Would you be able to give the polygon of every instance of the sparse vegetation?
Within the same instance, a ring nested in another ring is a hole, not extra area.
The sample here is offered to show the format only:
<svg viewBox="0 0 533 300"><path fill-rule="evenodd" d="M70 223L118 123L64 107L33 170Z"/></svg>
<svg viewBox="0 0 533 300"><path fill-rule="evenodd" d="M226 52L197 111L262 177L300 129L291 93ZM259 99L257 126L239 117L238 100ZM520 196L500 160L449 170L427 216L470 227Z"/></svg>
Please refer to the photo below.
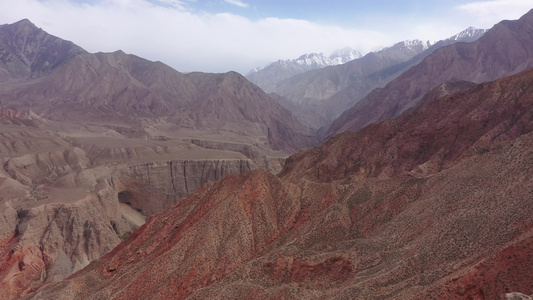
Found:
<svg viewBox="0 0 533 300"><path fill-rule="evenodd" d="M121 237L122 240L126 240L132 233L132 231L127 231L129 232L124 233Z"/></svg>

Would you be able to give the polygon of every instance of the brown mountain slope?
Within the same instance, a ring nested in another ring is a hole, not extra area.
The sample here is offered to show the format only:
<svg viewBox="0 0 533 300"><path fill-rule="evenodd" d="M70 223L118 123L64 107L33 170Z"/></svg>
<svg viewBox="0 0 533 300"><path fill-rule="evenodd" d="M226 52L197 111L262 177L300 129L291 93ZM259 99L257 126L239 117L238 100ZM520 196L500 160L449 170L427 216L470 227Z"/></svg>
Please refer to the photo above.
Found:
<svg viewBox="0 0 533 300"><path fill-rule="evenodd" d="M347 130L353 130L361 128L373 122L399 115L409 109L416 106L418 101L429 90L437 85L453 80L463 80L478 83L493 80L529 69L533 66L533 9L517 21L504 21L496 25L476 42L466 44L458 43L439 49L425 59L419 64L413 67L391 82L382 89L375 90L340 116L330 127L327 132L326 138Z"/></svg>
<svg viewBox="0 0 533 300"><path fill-rule="evenodd" d="M182 74L159 62L153 62L121 52L89 54L83 51L77 53L61 47L72 44L46 34L27 20L16 24L0 26L0 36L16 46L1 49L9 64L0 66L7 78L0 85L0 299L12 299L45 282L61 280L112 249L151 215L177 203L205 183L214 181L228 175L261 168L276 173L281 169L287 154L312 144L315 138L293 116L255 86L236 73L218 74ZM7 45L0 40L0 46Z"/></svg>
<svg viewBox="0 0 533 300"><path fill-rule="evenodd" d="M21 84L13 85L6 84L0 87L2 98L1 105L21 110L30 109L42 116L56 121L101 122L134 126L141 118L156 119L190 130L201 131L217 130L231 134L236 133L269 148L291 152L315 144L313 134L297 121L293 115L258 88L236 73L218 74L207 74L197 73L184 75L161 63L155 63L118 51L114 53L83 54L75 57L47 76Z"/></svg>
<svg viewBox="0 0 533 300"><path fill-rule="evenodd" d="M86 52L81 48L72 43L50 35L40 29L37 29L29 20L25 19L13 24L0 25L0 82L16 80L24 80L28 78L36 78L48 73L60 66L70 59L78 55Z"/></svg>
<svg viewBox="0 0 533 300"><path fill-rule="evenodd" d="M250 298L355 299L463 299L470 296L479 299L499 299L509 290L532 294L530 269L533 265L533 212L531 171L533 167L533 70L518 75L478 86L428 103L412 114L374 124L362 130L339 135L322 146L293 155L279 177L259 171L227 177L215 183L206 185L195 194L161 214L154 216L128 239L108 254L64 281L45 286L25 299L57 298L176 299L245 299Z"/></svg>
<svg viewBox="0 0 533 300"><path fill-rule="evenodd" d="M196 121L196 127L216 128L218 130L226 130L232 132L246 132L251 136L263 137L271 148L291 153L303 148L316 145L317 141L311 131L302 125L290 111L286 109L266 94L259 88L251 83L238 73L232 72L220 75L214 74L208 75L200 73L187 74L187 77L195 83L199 92L191 103L190 107L176 114L171 120L178 118L182 120L192 116ZM258 143L263 142L258 139Z"/></svg>
<svg viewBox="0 0 533 300"><path fill-rule="evenodd" d="M4 82L0 87L0 106L18 110L31 110L41 116L57 121L69 121L112 124L116 126L134 127L140 122L161 122L183 127L190 137L213 132L222 139L237 139L242 138L244 142L291 153L304 147L316 144L313 134L296 120L292 114L243 77L233 72L225 74L205 74L201 73L183 74L159 62L152 62L133 55L128 55L122 52L89 54L71 43L52 36L25 20L14 24L0 27L0 46L4 46L3 55L6 64L6 76L14 72L9 80L20 80L16 83ZM191 133L191 129L198 132Z"/></svg>

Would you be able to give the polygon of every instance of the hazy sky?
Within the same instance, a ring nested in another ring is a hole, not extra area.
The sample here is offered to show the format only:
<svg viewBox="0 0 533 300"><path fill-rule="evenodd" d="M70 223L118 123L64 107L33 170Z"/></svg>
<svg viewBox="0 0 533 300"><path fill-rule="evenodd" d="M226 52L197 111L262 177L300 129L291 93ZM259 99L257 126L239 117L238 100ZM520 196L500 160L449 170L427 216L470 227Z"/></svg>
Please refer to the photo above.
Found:
<svg viewBox="0 0 533 300"><path fill-rule="evenodd" d="M517 19L533 7L533 0L372 0L368 1L346 0L11 0L0 0L0 24L12 23L26 18L49 33L71 41L91 52L111 52L119 49L152 60L159 60L182 72L196 71L211 72L224 72L232 70L244 73L255 67L280 59L295 58L305 53L316 52L329 54L335 49L350 47L366 52L378 49L406 39L438 40L446 38L471 26L479 28L490 28L499 21L506 19Z"/></svg>

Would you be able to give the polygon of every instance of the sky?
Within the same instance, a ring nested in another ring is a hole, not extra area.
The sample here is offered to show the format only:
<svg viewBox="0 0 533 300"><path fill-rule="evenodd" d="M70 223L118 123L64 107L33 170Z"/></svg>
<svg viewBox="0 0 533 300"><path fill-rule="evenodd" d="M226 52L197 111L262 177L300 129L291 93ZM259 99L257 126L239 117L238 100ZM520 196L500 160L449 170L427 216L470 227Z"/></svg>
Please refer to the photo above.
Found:
<svg viewBox="0 0 533 300"><path fill-rule="evenodd" d="M327 55L337 49L349 47L365 53L390 46L399 41L416 39L437 41L451 36L471 26L487 29L502 20L515 20L533 8L533 0L286 0L0 0L0 24L10 24L25 18L52 35L71 41L92 53L121 50L154 61L160 61L181 72L201 71L217 73L235 71L245 74L250 70L280 59L294 59L305 53L323 53Z"/></svg>

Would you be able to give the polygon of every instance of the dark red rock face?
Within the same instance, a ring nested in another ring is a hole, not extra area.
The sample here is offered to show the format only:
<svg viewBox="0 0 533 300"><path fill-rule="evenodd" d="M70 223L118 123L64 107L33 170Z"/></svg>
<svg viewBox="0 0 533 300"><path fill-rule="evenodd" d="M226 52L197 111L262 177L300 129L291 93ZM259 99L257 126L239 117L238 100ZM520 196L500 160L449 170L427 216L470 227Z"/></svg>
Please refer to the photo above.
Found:
<svg viewBox="0 0 533 300"><path fill-rule="evenodd" d="M532 118L533 88L530 83L533 72L529 71L513 77L479 85L469 90L453 94L429 103L412 114L372 124L359 131L343 133L331 139L319 147L298 153L290 157L281 175L296 181L303 177L315 180L327 181L340 179L348 176L367 177L388 177L406 172L417 174L431 174L457 162L460 157L488 151L495 142L510 140L533 130Z"/></svg>
<svg viewBox="0 0 533 300"><path fill-rule="evenodd" d="M192 193L205 182L217 180L227 174L234 174L260 168L278 173L287 154L315 144L315 136L291 114L257 87L235 72L223 74L181 73L159 62L153 62L122 52L90 54L72 43L48 34L26 20L0 27L0 294L0 299L17 298L47 282L61 280L110 251L134 230L144 223L145 217L165 209Z"/></svg>
<svg viewBox="0 0 533 300"><path fill-rule="evenodd" d="M321 146L293 155L279 177L260 171L226 177L219 181L205 186L196 193L163 213L151 217L147 223L110 253L62 282L45 285L26 299L57 298L114 299L247 299L251 298L284 299L499 299L508 291L532 294L530 269L533 261L530 249L533 242L533 182L530 177L533 166L533 70L489 83L430 102L411 114L371 125L360 131L339 135Z"/></svg>

